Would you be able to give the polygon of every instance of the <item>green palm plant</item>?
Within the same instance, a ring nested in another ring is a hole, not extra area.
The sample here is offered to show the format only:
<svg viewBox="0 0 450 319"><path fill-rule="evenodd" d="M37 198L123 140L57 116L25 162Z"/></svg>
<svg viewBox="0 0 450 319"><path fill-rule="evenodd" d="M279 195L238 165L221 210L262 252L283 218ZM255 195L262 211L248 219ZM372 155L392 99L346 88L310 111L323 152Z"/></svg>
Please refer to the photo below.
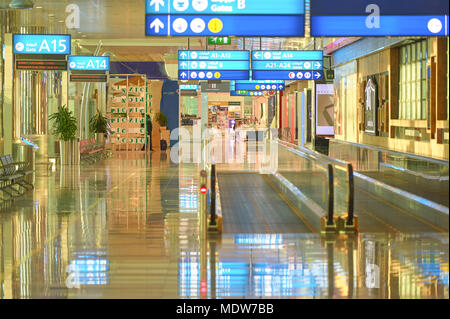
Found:
<svg viewBox="0 0 450 319"><path fill-rule="evenodd" d="M160 126L162 127L166 127L168 124L168 120L167 116L163 113L161 112L157 112L159 113L156 113L155 119Z"/></svg>
<svg viewBox="0 0 450 319"><path fill-rule="evenodd" d="M107 137L107 134L111 134L111 132L108 120L101 112L101 111L97 109L97 114L90 118L89 127L91 133L104 134L105 138Z"/></svg>
<svg viewBox="0 0 450 319"><path fill-rule="evenodd" d="M52 134L53 134L62 141L70 141L76 139L77 125L77 120L70 110L65 106L59 106L57 112L49 116L49 120L53 121L52 130Z"/></svg>

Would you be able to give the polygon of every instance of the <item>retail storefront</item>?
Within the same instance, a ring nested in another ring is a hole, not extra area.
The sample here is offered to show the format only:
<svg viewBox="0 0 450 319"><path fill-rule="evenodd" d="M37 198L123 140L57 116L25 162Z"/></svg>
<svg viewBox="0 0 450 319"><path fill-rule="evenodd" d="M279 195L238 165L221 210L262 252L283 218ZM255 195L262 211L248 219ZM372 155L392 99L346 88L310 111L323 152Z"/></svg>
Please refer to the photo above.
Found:
<svg viewBox="0 0 450 319"><path fill-rule="evenodd" d="M335 92L336 96L335 123L336 139L387 148L393 150L448 160L448 136L449 132L448 109L448 38L407 39L397 38L370 39L366 38L333 52L335 71Z"/></svg>

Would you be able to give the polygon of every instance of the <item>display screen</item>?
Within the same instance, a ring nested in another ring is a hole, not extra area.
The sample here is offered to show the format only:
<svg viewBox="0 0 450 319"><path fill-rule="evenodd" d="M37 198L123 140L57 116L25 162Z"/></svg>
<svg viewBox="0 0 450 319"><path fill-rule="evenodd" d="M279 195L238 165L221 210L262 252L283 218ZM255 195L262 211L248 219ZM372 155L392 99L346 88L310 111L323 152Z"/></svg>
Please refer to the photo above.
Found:
<svg viewBox="0 0 450 319"><path fill-rule="evenodd" d="M316 135L323 136L334 136L334 84L316 84Z"/></svg>
<svg viewBox="0 0 450 319"><path fill-rule="evenodd" d="M69 56L69 70L80 71L109 71L110 62L110 58L108 57L81 56Z"/></svg>

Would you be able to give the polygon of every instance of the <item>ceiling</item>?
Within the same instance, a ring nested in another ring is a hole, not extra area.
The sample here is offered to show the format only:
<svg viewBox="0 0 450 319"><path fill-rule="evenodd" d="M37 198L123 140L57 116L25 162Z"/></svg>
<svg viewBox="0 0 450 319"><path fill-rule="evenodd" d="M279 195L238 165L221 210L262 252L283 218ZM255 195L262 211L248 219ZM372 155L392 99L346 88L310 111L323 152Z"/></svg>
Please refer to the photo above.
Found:
<svg viewBox="0 0 450 319"><path fill-rule="evenodd" d="M176 63L176 52L180 49L207 49L206 37L149 37L145 36L145 0L34 0L34 8L29 10L10 10L0 9L2 23L9 26L9 32L34 33L68 33L72 35L72 39L77 40L77 45L84 54L93 53L100 42L102 43L100 54L107 52L113 53L112 59L122 61L164 61L168 63ZM235 50L244 48L248 50L257 49L269 50L290 49L301 49L311 43L312 38L244 38L233 38L230 46L215 46L214 49L228 49ZM66 7L71 4L77 4L80 10L80 27L76 29L66 29L66 22L67 14ZM0 0L0 8L8 7L10 0Z"/></svg>

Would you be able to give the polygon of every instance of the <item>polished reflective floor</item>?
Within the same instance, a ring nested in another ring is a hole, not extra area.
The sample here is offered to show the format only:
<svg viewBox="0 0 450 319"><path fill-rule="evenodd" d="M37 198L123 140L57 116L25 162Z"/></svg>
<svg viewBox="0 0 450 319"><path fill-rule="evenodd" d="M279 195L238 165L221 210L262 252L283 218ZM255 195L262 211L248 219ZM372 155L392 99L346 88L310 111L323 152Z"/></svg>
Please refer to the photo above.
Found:
<svg viewBox="0 0 450 319"><path fill-rule="evenodd" d="M448 233L426 230L406 233L379 232L373 233L363 232L354 237L324 238L317 234L300 230L289 233L243 233L230 227L221 237L211 238L202 246L199 240L198 223L199 164L173 164L165 153L154 152L147 156L121 154L95 164L72 168L58 169L53 172L38 171L35 178L36 188L10 205L2 207L0 211L0 298L449 298Z"/></svg>

